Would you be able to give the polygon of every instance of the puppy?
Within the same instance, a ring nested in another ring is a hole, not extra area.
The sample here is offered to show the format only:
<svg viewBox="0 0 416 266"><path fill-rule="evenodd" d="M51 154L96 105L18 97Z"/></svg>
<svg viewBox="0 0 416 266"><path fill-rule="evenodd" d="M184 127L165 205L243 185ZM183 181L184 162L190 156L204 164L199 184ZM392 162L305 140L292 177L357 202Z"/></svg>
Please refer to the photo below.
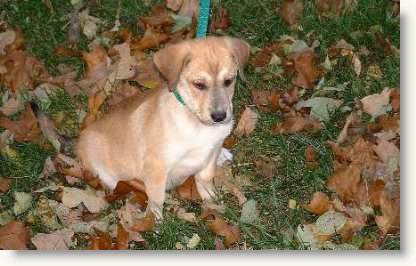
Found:
<svg viewBox="0 0 416 266"><path fill-rule="evenodd" d="M111 112L82 131L76 148L76 152L85 169L98 176L103 183L111 189L115 188L118 181L137 179L143 181L148 199L147 211L153 212L158 219L162 219L162 209L166 191L180 185L187 177L194 175L198 191L203 200L208 201L214 194L212 180L215 173L216 163L224 140L231 132L233 125L232 101L237 73L242 71L248 59L250 47L244 40L228 37L210 37L203 39L188 40L165 48L155 53L153 62L167 82L167 88L152 91L143 99L134 99L127 104Z"/></svg>

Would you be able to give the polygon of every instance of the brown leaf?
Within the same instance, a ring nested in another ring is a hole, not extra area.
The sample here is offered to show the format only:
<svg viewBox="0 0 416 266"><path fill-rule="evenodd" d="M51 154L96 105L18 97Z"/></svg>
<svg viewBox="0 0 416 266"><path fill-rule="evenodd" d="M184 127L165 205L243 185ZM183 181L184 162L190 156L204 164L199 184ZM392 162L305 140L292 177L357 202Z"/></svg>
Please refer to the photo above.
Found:
<svg viewBox="0 0 416 266"><path fill-rule="evenodd" d="M55 48L53 52L54 54L55 55L59 57L77 57L81 56L81 53L78 51L76 51L71 48L65 47L61 45L56 47Z"/></svg>
<svg viewBox="0 0 416 266"><path fill-rule="evenodd" d="M161 44L166 43L169 39L169 35L165 33L161 32L157 32L152 29L153 28L148 28L141 39L132 41L131 46L132 49L141 51L152 48L159 48Z"/></svg>
<svg viewBox="0 0 416 266"><path fill-rule="evenodd" d="M231 26L231 22L228 16L227 11L227 10L221 7L220 7L217 13L213 15L211 20L210 27L210 32L213 33L214 33L219 30L225 30Z"/></svg>
<svg viewBox="0 0 416 266"><path fill-rule="evenodd" d="M215 211L208 209L201 214L201 218L209 221L209 223L208 228L215 234L219 236L223 236L224 238L224 243L227 248L239 240L240 236L240 229L238 225L230 225L222 219L220 218L219 214Z"/></svg>
<svg viewBox="0 0 416 266"><path fill-rule="evenodd" d="M252 99L255 105L260 108L263 108L269 105L270 101L269 101L271 94L271 92L267 90L251 90L251 93Z"/></svg>
<svg viewBox="0 0 416 266"><path fill-rule="evenodd" d="M308 145L305 149L305 157L307 162L315 162L316 160L316 153L314 149L311 145Z"/></svg>
<svg viewBox="0 0 416 266"><path fill-rule="evenodd" d="M128 228L132 231L139 232L149 231L153 230L155 223L155 215L151 212L147 212L145 217L141 219L136 219L133 226L130 228Z"/></svg>
<svg viewBox="0 0 416 266"><path fill-rule="evenodd" d="M397 163L400 157L400 151L398 147L394 144L391 142L381 139L379 141L378 139L378 143L373 149L374 151L378 156L385 164L389 164L391 160L396 160Z"/></svg>
<svg viewBox="0 0 416 266"><path fill-rule="evenodd" d="M0 228L0 249L9 250L27 250L27 242L29 239L29 231L27 227L23 223L19 221L11 221L5 225Z"/></svg>
<svg viewBox="0 0 416 266"><path fill-rule="evenodd" d="M111 237L108 232L99 232L98 236L92 236L92 237L89 244L88 249L93 250L112 250L113 246L112 245L112 241Z"/></svg>
<svg viewBox="0 0 416 266"><path fill-rule="evenodd" d="M89 96L88 103L88 113L84 120L82 124L82 128L85 128L93 122L98 118L100 108L103 104L107 98L107 96L104 90L101 90L90 97Z"/></svg>
<svg viewBox="0 0 416 266"><path fill-rule="evenodd" d="M231 135L229 136L224 140L223 147L227 149L231 149L234 145L236 141L236 139L234 135Z"/></svg>
<svg viewBox="0 0 416 266"><path fill-rule="evenodd" d="M0 126L5 128L13 132L15 140L22 142L30 141L34 139L39 136L41 132L38 123L36 116L34 114L30 105L27 105L25 110L18 121L13 121L7 118L0 117Z"/></svg>
<svg viewBox="0 0 416 266"><path fill-rule="evenodd" d="M116 241L113 249L122 250L128 249L129 237L130 239L129 234L120 223L117 226L117 234Z"/></svg>
<svg viewBox="0 0 416 266"><path fill-rule="evenodd" d="M46 80L49 76L49 75L43 65L34 57L29 55L26 51L17 50L11 52L5 56L0 57L0 65L4 65L7 71L4 73L0 72L0 81L6 86L12 89L13 92L15 93L23 89L34 89L35 85L41 80Z"/></svg>
<svg viewBox="0 0 416 266"><path fill-rule="evenodd" d="M74 233L75 232L70 229L65 228L48 234L42 233L40 233L36 234L31 240L31 241L35 246L38 250L68 250L68 247L71 242L71 238L73 237Z"/></svg>
<svg viewBox="0 0 416 266"><path fill-rule="evenodd" d="M95 44L92 48L90 52L82 52L82 58L86 64L86 70L85 74L84 79L78 82L78 86L84 89L88 89L92 86L96 86L98 88L103 88L107 81L109 73L110 60L105 49L100 46Z"/></svg>
<svg viewBox="0 0 416 266"><path fill-rule="evenodd" d="M267 160L259 159L257 160L255 160L254 163L259 174L265 177L270 178L275 177L277 174L277 167L276 163L270 160L266 159Z"/></svg>
<svg viewBox="0 0 416 266"><path fill-rule="evenodd" d="M328 211L331 205L328 197L325 193L321 192L315 192L309 204L305 206L306 209L311 212L315 214L320 215Z"/></svg>
<svg viewBox="0 0 416 266"><path fill-rule="evenodd" d="M177 188L176 190L180 197L186 199L194 201L199 200L201 199L196 186L195 180L193 176L191 176L183 183L178 187Z"/></svg>
<svg viewBox="0 0 416 266"><path fill-rule="evenodd" d="M240 118L240 119L235 130L235 133L237 136L242 135L248 135L255 129L257 121L258 121L258 114L250 109L249 107L246 107Z"/></svg>
<svg viewBox="0 0 416 266"><path fill-rule="evenodd" d="M301 132L306 132L314 130L321 129L325 126L320 122L314 119L309 116L304 116L300 114L297 113L297 114L286 117L283 122L279 123L274 127L272 129L272 134L291 134Z"/></svg>
<svg viewBox="0 0 416 266"><path fill-rule="evenodd" d="M400 228L400 191L398 187L392 196L386 189L381 192L380 199L380 207L382 215L375 217L375 221L383 234L392 233L397 232Z"/></svg>
<svg viewBox="0 0 416 266"><path fill-rule="evenodd" d="M299 23L299 19L303 14L304 9L304 5L302 0L285 0L280 8L279 13L290 27L293 28L297 27Z"/></svg>
<svg viewBox="0 0 416 266"><path fill-rule="evenodd" d="M400 112L400 90L396 88L392 90L390 94L391 104L392 108L394 112Z"/></svg>
<svg viewBox="0 0 416 266"><path fill-rule="evenodd" d="M380 206L380 200L381 194L385 187L385 184L383 180L378 179L372 183L369 190L370 198L370 202L371 202L373 206L377 207Z"/></svg>
<svg viewBox="0 0 416 266"><path fill-rule="evenodd" d="M280 105L279 103L281 96L281 92L275 89L273 90L272 91L270 97L271 108L271 112L275 113L276 112L280 109Z"/></svg>
<svg viewBox="0 0 416 266"><path fill-rule="evenodd" d="M386 107L389 103L390 99L390 95L392 90L386 88L379 94L375 94L364 97L361 101L363 108L364 111L374 117L376 117L380 115L385 114L387 110L385 109Z"/></svg>
<svg viewBox="0 0 416 266"><path fill-rule="evenodd" d="M83 171L81 166L79 162L76 160L70 157L63 154L58 154L53 160L55 164L55 166L58 171L64 175L68 175L80 178L84 177L83 176Z"/></svg>
<svg viewBox="0 0 416 266"><path fill-rule="evenodd" d="M354 162L347 166L344 165L335 170L334 174L329 177L327 181L327 185L329 189L336 192L343 201L348 202L354 202L361 205L368 203L368 195L365 183L361 179L362 164Z"/></svg>
<svg viewBox="0 0 416 266"><path fill-rule="evenodd" d="M318 68L316 62L316 56L313 50L308 50L301 52L293 53L289 55L288 59L293 61L295 70L297 74L295 78L292 81L294 85L307 89L313 89L318 78L321 74L321 72Z"/></svg>
<svg viewBox="0 0 416 266"><path fill-rule="evenodd" d="M334 17L338 18L339 17L343 14L347 12L350 12L354 9L356 5L356 1L346 0L315 0L315 4L317 9L319 13L319 19L323 18Z"/></svg>
<svg viewBox="0 0 416 266"><path fill-rule="evenodd" d="M6 178L2 177L0 177L0 195L2 195L6 193L8 193L6 192L10 189L11 183L11 179Z"/></svg>

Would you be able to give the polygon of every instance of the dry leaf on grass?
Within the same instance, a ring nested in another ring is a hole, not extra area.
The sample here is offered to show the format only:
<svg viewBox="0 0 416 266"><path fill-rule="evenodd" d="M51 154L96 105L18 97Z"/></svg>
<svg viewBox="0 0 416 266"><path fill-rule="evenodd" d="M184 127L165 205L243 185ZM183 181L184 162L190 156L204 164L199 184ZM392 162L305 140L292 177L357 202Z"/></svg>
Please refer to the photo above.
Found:
<svg viewBox="0 0 416 266"><path fill-rule="evenodd" d="M68 248L71 244L74 233L75 232L70 229L65 228L48 234L42 233L40 233L36 234L31 240L31 241L35 246L38 250L68 250Z"/></svg>
<svg viewBox="0 0 416 266"><path fill-rule="evenodd" d="M279 15L283 17L283 18L290 27L293 28L297 27L299 23L299 19L303 14L304 9L304 5L302 0L285 0L279 10Z"/></svg>
<svg viewBox="0 0 416 266"><path fill-rule="evenodd" d="M305 209L315 214L321 215L322 214L329 210L329 209L331 205L328 197L325 193L321 192L315 192L313 195L311 200L309 204L305 206Z"/></svg>
<svg viewBox="0 0 416 266"><path fill-rule="evenodd" d="M230 225L222 219L220 217L218 213L212 210L206 210L205 212L201 214L201 218L208 221L209 222L208 227L213 233L219 236L223 236L224 238L224 243L227 248L239 240L240 236L240 229L238 225Z"/></svg>
<svg viewBox="0 0 416 266"><path fill-rule="evenodd" d="M75 177L82 178L83 176L83 171L80 163L75 159L63 154L58 154L53 160L56 168L58 171L64 175L69 175Z"/></svg>
<svg viewBox="0 0 416 266"><path fill-rule="evenodd" d="M14 140L22 142L30 141L34 139L40 135L41 131L38 125L38 121L29 104L24 112L17 121L13 121L9 119L4 117L0 117L0 126L5 128L11 131L14 135Z"/></svg>
<svg viewBox="0 0 416 266"><path fill-rule="evenodd" d="M16 38L16 34L15 31L11 30L7 30L5 31L0 33L0 56L5 55L6 53L5 49L6 47L14 42Z"/></svg>
<svg viewBox="0 0 416 266"><path fill-rule="evenodd" d="M136 41L132 41L131 45L131 49L141 51L152 48L159 48L161 44L162 44L166 43L169 39L169 35L165 33L161 32L156 32L151 28L147 28L142 38Z"/></svg>
<svg viewBox="0 0 416 266"><path fill-rule="evenodd" d="M272 129L272 134L291 134L301 132L306 132L319 129L321 129L325 126L322 123L314 119L309 116L304 116L300 114L296 113L298 114L288 116L288 117L284 118L283 122L279 123L274 127Z"/></svg>
<svg viewBox="0 0 416 266"><path fill-rule="evenodd" d="M200 200L201 198L198 192L196 185L195 180L193 176L190 177L176 189L177 192L180 197L186 199L196 201L196 200Z"/></svg>
<svg viewBox="0 0 416 266"><path fill-rule="evenodd" d="M11 179L6 178L2 177L0 177L0 195L2 195L6 193L7 193L10 188L11 184Z"/></svg>
<svg viewBox="0 0 416 266"><path fill-rule="evenodd" d="M88 249L93 250L111 250L113 249L112 240L110 234L107 232L99 232L98 236L92 236L92 237L89 244Z"/></svg>
<svg viewBox="0 0 416 266"><path fill-rule="evenodd" d="M364 111L374 117L376 117L386 113L388 110L390 99L390 94L392 90L387 88L386 88L379 94L375 94L364 97L361 101L363 108Z"/></svg>
<svg viewBox="0 0 416 266"><path fill-rule="evenodd" d="M240 118L240 119L235 130L235 134L239 136L240 135L248 135L255 129L257 121L258 121L258 114L250 109L249 107L246 107Z"/></svg>
<svg viewBox="0 0 416 266"><path fill-rule="evenodd" d="M66 207L72 208L76 207L81 203L83 203L90 213L98 213L107 207L107 203L103 197L97 195L93 191L83 190L77 188L69 187L63 187L62 202Z"/></svg>
<svg viewBox="0 0 416 266"><path fill-rule="evenodd" d="M400 191L397 187L394 195L390 195L390 193L386 190L382 191L380 195L380 208L383 215L376 216L375 219L376 222L383 234L394 233L398 231L400 227Z"/></svg>
<svg viewBox="0 0 416 266"><path fill-rule="evenodd" d="M0 249L7 250L27 250L27 242L29 239L29 231L27 227L23 223L19 221L11 221L5 225L0 227Z"/></svg>
<svg viewBox="0 0 416 266"><path fill-rule="evenodd" d="M293 61L294 67L296 71L296 75L292 82L296 86L307 89L313 89L318 78L321 74L321 72L318 68L316 62L316 56L315 52L310 49L302 52L293 53L289 55L288 59Z"/></svg>

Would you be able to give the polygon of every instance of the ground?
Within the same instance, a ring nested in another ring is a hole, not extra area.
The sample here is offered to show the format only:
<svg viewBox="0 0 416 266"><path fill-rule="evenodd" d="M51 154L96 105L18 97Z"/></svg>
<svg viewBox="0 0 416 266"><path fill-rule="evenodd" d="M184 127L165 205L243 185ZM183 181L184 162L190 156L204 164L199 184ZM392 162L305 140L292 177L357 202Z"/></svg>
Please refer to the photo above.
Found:
<svg viewBox="0 0 416 266"><path fill-rule="evenodd" d="M235 137L235 142L230 149L234 156L231 168L234 176L248 177L250 184L241 188L245 197L256 201L259 212L258 220L252 224L240 222L241 207L236 199L227 193L221 194L220 199L226 207L224 217L230 224L239 224L241 232L238 243L231 247L243 249L305 249L295 236L299 225L313 223L319 216L308 211L302 206L308 203L315 192L320 191L330 194L326 181L334 172L335 155L327 144L328 140L335 141L343 128L348 113L338 110L331 112L322 129L291 134L273 134L271 128L283 119L282 114L265 111L258 107L252 97L252 90L263 90L270 91L277 89L282 92L291 90L294 85L291 76L272 76L281 66L267 66L260 70L249 63L245 70L245 81L238 80L234 102L235 121L239 121L240 116L247 105L258 113L258 121L253 132L246 135ZM394 14L394 1L368 0L359 1L353 9L340 15L321 18L314 1L305 1L303 15L299 17L298 26L290 27L276 9L282 7L283 1L248 1L216 0L213 10L226 9L230 22L230 26L218 32L247 40L253 48L262 49L286 35L311 45L314 41L320 44L314 49L319 62L324 62L330 48L342 38L357 49L364 47L369 50L368 56L360 56L363 72L367 71L368 65L377 65L383 74L380 78L372 79L365 73L357 75L347 57L340 57L334 67L320 76L327 87L346 87L336 96L346 107L355 108L357 101L368 95L379 93L386 87L400 88L400 57L396 54L386 53L374 35L364 33L379 31L383 39L388 38L391 46L400 49L400 21ZM58 65L65 63L75 67L80 78L85 73L86 63L79 57L57 57L53 50L67 41L70 15L74 8L69 1L54 0L42 1L0 1L0 17L12 27L21 29L26 42L27 50L43 63L51 75L59 75ZM38 179L47 157L56 155L55 149L33 142L15 142L10 146L19 156L19 160L14 160L2 153L0 157L0 176L13 179L10 191L0 196L0 213L12 208L14 204L14 191L31 192L44 186L44 182ZM190 223L168 214L157 232L152 231L141 233L147 245L138 245L131 248L176 249L178 242L185 244L195 233L201 238L197 249L214 249L216 236L208 228L205 222ZM112 29L118 14L121 25L128 28L134 36L142 36L143 30L137 23L139 17L148 15L155 1L122 0L118 1L97 0L85 2L91 15L103 21L101 31ZM86 102L85 95L71 97L64 91L51 98L51 105L44 109L45 113L52 116L62 111L66 112L68 117L76 116L77 102ZM378 249L400 249L400 234L388 234ZM201 203L181 199L180 204L186 211L201 214ZM377 234L377 225L373 222L360 231L356 238ZM305 155L305 149L309 146L313 147L316 162L314 167L309 167ZM83 34L75 46L76 51L88 51L88 40ZM32 235L41 232L48 233L40 221L30 224ZM263 173L262 167L258 165L259 160L272 164L272 173ZM88 247L88 241L80 237L73 249ZM69 129L68 138L75 138L79 132L79 125ZM31 202L35 207L41 195L55 197L47 193L36 193ZM15 217L26 222L29 210ZM313 90L305 90L303 99L313 95ZM120 207L115 203L110 208L116 209ZM273 77L267 79L267 72ZM0 84L3 93L6 88Z"/></svg>

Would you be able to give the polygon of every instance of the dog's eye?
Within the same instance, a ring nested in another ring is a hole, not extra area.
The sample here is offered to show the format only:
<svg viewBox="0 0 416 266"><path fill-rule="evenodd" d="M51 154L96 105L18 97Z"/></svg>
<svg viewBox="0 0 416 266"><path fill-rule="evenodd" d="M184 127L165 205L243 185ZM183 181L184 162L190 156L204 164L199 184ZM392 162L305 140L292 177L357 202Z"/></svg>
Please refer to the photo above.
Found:
<svg viewBox="0 0 416 266"><path fill-rule="evenodd" d="M193 81L193 85L198 89L201 90L206 90L207 88L206 84L202 83L204 82L199 81L195 81L194 83Z"/></svg>
<svg viewBox="0 0 416 266"><path fill-rule="evenodd" d="M231 85L233 81L233 79L227 79L225 80L224 81L224 86L227 87Z"/></svg>

